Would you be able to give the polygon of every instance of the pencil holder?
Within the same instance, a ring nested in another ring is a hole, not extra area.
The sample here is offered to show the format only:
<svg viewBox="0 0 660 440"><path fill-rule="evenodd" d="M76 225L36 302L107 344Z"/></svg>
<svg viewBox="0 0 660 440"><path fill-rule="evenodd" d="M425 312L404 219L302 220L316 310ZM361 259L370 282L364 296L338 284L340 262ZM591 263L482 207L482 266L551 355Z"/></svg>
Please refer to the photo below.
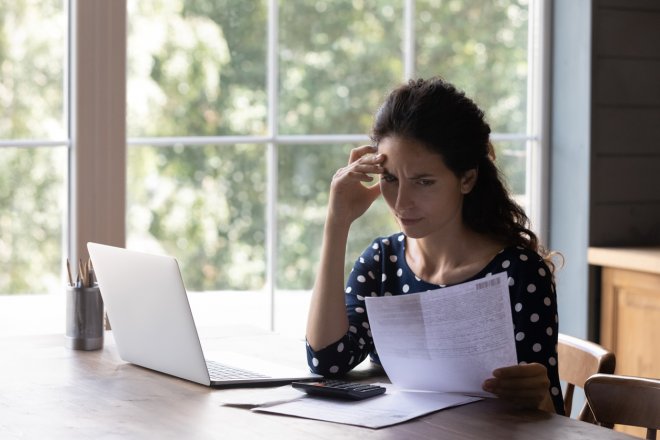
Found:
<svg viewBox="0 0 660 440"><path fill-rule="evenodd" d="M66 294L66 346L73 349L80 350L96 350L103 348L104 334L104 308L103 303L98 286L86 287L78 287L68 286Z"/></svg>

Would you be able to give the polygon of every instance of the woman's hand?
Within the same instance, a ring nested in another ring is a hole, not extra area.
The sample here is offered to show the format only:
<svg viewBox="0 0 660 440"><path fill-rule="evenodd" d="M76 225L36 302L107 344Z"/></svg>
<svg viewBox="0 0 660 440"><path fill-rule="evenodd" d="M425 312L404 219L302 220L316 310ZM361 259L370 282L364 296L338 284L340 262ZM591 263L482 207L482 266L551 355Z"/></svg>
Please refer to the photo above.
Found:
<svg viewBox="0 0 660 440"><path fill-rule="evenodd" d="M329 213L329 218L350 224L364 213L380 194L380 188L378 183L366 187L362 182L371 182L375 179L370 174L382 174L383 170L381 165L385 159L384 156L375 154L377 150L374 146L366 145L351 150L348 165L338 170L333 177L330 190Z"/></svg>
<svg viewBox="0 0 660 440"><path fill-rule="evenodd" d="M496 369L492 372L494 377L486 380L483 385L483 389L494 394L503 399L525 408L537 408L554 412L554 407L550 396L549 389L550 382L547 374L547 370L544 365L537 363L529 363L531 364L518 365Z"/></svg>

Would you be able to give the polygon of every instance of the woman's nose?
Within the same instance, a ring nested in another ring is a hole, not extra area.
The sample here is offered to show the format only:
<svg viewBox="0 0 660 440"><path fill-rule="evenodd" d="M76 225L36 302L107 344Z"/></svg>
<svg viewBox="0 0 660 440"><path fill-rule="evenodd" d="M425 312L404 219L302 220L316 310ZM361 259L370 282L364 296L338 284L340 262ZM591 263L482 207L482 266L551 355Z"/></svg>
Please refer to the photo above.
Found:
<svg viewBox="0 0 660 440"><path fill-rule="evenodd" d="M411 195L410 190L406 184L400 184L398 189L396 202L395 209L400 212L410 208L414 205L413 197L412 199Z"/></svg>

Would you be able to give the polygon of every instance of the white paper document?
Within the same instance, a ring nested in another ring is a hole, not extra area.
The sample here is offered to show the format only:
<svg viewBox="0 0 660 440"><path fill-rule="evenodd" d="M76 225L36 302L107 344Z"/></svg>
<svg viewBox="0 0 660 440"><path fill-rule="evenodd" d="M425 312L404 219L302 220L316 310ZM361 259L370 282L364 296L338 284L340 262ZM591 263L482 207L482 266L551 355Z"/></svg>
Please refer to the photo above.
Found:
<svg viewBox="0 0 660 440"><path fill-rule="evenodd" d="M398 390L389 384L380 384L387 387L387 392L379 396L360 401L342 401L322 397L308 396L272 406L261 406L251 411L273 413L373 428L380 428L404 422L442 409L465 404L480 400L480 398L454 394L429 392L415 392Z"/></svg>
<svg viewBox="0 0 660 440"><path fill-rule="evenodd" d="M493 396L482 390L482 384L496 368L517 364L507 274L501 273L467 283L426 292L396 296L365 298L370 327L381 362L392 384L383 384L387 389L386 394L357 402L302 395L290 395L292 390L278 389L278 393L239 395L230 397L224 404L249 407L254 411L273 413L375 428L393 425L443 409L481 400L481 396Z"/></svg>
<svg viewBox="0 0 660 440"><path fill-rule="evenodd" d="M425 292L405 295L365 298L371 331L380 360L391 382L402 389L450 392L482 396L493 396L481 390L484 380L492 376L493 369L518 364L513 331L507 274L503 272L467 283Z"/></svg>

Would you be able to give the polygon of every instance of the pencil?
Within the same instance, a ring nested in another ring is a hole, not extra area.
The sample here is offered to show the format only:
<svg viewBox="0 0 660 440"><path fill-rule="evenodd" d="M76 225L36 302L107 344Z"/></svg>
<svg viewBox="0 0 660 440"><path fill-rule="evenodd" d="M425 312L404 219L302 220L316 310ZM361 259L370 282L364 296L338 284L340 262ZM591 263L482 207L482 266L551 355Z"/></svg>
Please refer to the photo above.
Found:
<svg viewBox="0 0 660 440"><path fill-rule="evenodd" d="M71 272L70 267L70 263L68 258L67 257L66 263L67 271L68 275L69 285L73 286L73 281Z"/></svg>
<svg viewBox="0 0 660 440"><path fill-rule="evenodd" d="M82 259L79 259L79 266L78 268L79 272L78 277L80 278L81 282L81 287L86 287L85 284L85 275L84 268L82 263Z"/></svg>

